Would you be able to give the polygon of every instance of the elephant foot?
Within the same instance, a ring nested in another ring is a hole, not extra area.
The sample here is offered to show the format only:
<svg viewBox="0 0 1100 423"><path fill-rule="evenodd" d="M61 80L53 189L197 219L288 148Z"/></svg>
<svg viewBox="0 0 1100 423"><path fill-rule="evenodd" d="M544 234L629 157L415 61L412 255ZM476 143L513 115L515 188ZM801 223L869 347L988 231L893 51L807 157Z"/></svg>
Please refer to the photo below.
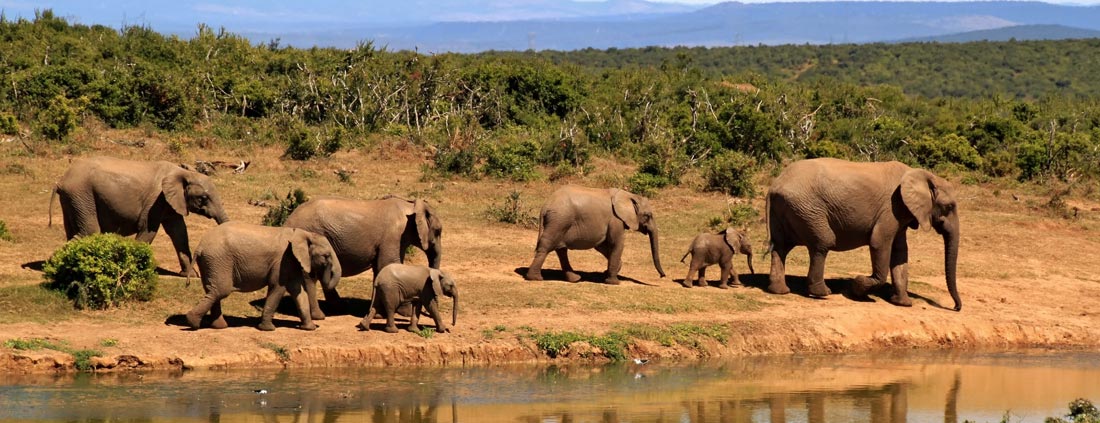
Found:
<svg viewBox="0 0 1100 423"><path fill-rule="evenodd" d="M225 317L218 317L218 318L212 321L211 324L211 328L216 329L225 329L228 327L227 323L224 318Z"/></svg>
<svg viewBox="0 0 1100 423"><path fill-rule="evenodd" d="M193 329L199 329L201 326L201 322L202 316L190 312L186 314L186 319L189 326Z"/></svg>
<svg viewBox="0 0 1100 423"><path fill-rule="evenodd" d="M259 330L264 331L274 331L275 327L272 322L269 321L265 321L260 323L257 327Z"/></svg>
<svg viewBox="0 0 1100 423"><path fill-rule="evenodd" d="M784 284L780 285L775 285L773 284L768 287L767 291L773 294L783 295L791 293L789 287Z"/></svg>
<svg viewBox="0 0 1100 423"><path fill-rule="evenodd" d="M317 329L319 327L315 324L311 323L307 324L300 324L298 328L304 330L309 331L313 331Z"/></svg>
<svg viewBox="0 0 1100 423"><path fill-rule="evenodd" d="M397 333L399 332L397 327L395 325L393 326L386 326L384 329L385 332L390 333Z"/></svg>
<svg viewBox="0 0 1100 423"><path fill-rule="evenodd" d="M878 281L872 278L864 276L857 276L851 286L851 293L854 297L861 298L866 297L869 291L880 284Z"/></svg>
<svg viewBox="0 0 1100 423"><path fill-rule="evenodd" d="M717 287L721 289L729 289L729 285L724 283L720 284Z"/></svg>
<svg viewBox="0 0 1100 423"><path fill-rule="evenodd" d="M314 320L325 320L326 316L321 312L319 310L316 314L312 313L311 314L311 319Z"/></svg>
<svg viewBox="0 0 1100 423"><path fill-rule="evenodd" d="M186 270L180 269L182 270L176 274L180 277L187 278L199 278L199 274L192 268L192 269Z"/></svg>
<svg viewBox="0 0 1100 423"><path fill-rule="evenodd" d="M420 331L422 329L417 325L411 325L411 323L408 327L408 331L411 332L415 333Z"/></svg>
<svg viewBox="0 0 1100 423"><path fill-rule="evenodd" d="M911 298L906 295L905 296L897 295L896 294L889 299L891 303L899 306L908 307L912 307L912 302Z"/></svg>
<svg viewBox="0 0 1100 423"><path fill-rule="evenodd" d="M369 320L364 319L355 326L362 331L370 331Z"/></svg>
<svg viewBox="0 0 1100 423"><path fill-rule="evenodd" d="M572 271L567 271L563 273L565 273L565 277L568 282L575 283L580 281L582 277L578 274Z"/></svg>
<svg viewBox="0 0 1100 423"><path fill-rule="evenodd" d="M810 296L824 298L831 294L831 292L824 282L820 282L822 283L811 284L808 290Z"/></svg>
<svg viewBox="0 0 1100 423"><path fill-rule="evenodd" d="M607 278L606 278L604 283L608 285L618 285L622 282L616 277L609 277Z"/></svg>
<svg viewBox="0 0 1100 423"><path fill-rule="evenodd" d="M440 325L440 326L437 327L436 331L442 333L447 333L451 332L451 329L448 327Z"/></svg>
<svg viewBox="0 0 1100 423"><path fill-rule="evenodd" d="M543 279L541 273L538 273L528 272L524 277L525 280L532 281L542 281Z"/></svg>
<svg viewBox="0 0 1100 423"><path fill-rule="evenodd" d="M685 288L692 288L692 284L687 280L683 280L685 281L680 282L681 286Z"/></svg>

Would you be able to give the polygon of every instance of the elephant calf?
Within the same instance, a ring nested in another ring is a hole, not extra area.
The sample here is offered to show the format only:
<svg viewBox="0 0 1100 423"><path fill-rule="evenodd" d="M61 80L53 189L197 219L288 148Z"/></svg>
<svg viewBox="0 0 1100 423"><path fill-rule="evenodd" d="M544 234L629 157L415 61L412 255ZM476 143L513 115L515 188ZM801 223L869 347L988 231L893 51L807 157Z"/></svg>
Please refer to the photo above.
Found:
<svg viewBox="0 0 1100 423"><path fill-rule="evenodd" d="M750 273L755 273L752 264L753 255L751 242L743 232L731 228L727 228L715 234L703 233L696 236L682 258L681 263L690 254L692 258L687 275L681 283L686 288L691 288L693 277L697 271L698 279L696 283L700 286L706 286L705 270L708 265L719 264L721 271L721 276L719 288L725 289L729 288L727 283L732 273L733 285L739 286L740 284L737 274L732 268L732 257L737 252L745 254Z"/></svg>
<svg viewBox="0 0 1100 423"><path fill-rule="evenodd" d="M455 281L445 272L424 266L410 265L395 263L386 266L380 271L374 282L371 304L364 318L357 326L364 331L370 330L369 325L376 312L381 314L386 320L385 332L394 333L398 331L394 319L395 313L410 304L414 307L410 315L409 331L414 332L419 331L418 318L425 307L436 324L437 332L448 332L449 330L439 312L438 297L445 295L453 298L452 319L452 327L456 324L458 309L458 295Z"/></svg>
<svg viewBox="0 0 1100 423"><path fill-rule="evenodd" d="M267 286L267 295L258 329L266 331L275 330L271 320L281 299L287 291L296 299L301 316L301 329L313 330L317 327L311 320L324 318L318 310L311 310L311 304L315 304L316 290L314 281L319 279L325 287L335 286L341 275L341 267L328 240L323 236L299 229L270 227L240 222L227 222L212 229L205 235L196 252L196 259L202 279L205 296L186 316L190 327L198 329L202 318L209 311L213 319L212 328L221 329L227 326L222 314L221 301L233 292L252 292Z"/></svg>

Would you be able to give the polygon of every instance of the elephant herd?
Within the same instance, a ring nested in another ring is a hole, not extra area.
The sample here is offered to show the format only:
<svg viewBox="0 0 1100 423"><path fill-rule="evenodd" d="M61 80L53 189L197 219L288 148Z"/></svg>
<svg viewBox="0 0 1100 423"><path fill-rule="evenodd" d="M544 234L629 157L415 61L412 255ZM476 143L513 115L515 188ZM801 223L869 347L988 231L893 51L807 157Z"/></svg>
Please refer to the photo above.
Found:
<svg viewBox="0 0 1100 423"><path fill-rule="evenodd" d="M441 333L448 329L437 308L440 295L453 298L451 326L457 322L458 294L453 277L440 270L442 221L427 201L388 196L373 201L330 197L311 199L294 210L281 228L229 221L214 185L208 176L169 162L132 161L106 157L76 158L52 192L60 201L67 239L102 232L113 232L149 243L162 225L178 255L182 276L194 277L196 264L206 295L185 315L190 327L199 328L208 314L209 327L226 328L219 302L233 292L248 292L268 288L259 329L273 331L272 317L283 295L295 298L301 317L300 329L315 330L314 321L326 318L318 306L316 287L318 280L328 302L341 304L336 287L342 276L353 276L372 269L375 275L370 307L358 328L368 330L376 312L386 319L385 331L397 332L393 317L399 312L410 317L410 330L418 331L418 317L425 308ZM765 201L771 263L768 291L779 295L790 292L785 280L785 257L795 246L806 246L810 254L809 295L819 297L831 294L824 282L824 262L828 252L870 246L872 275L856 277L851 294L861 296L890 279L895 290L889 302L909 307L906 229L932 228L944 237L946 282L957 311L962 309L955 282L959 237L959 221L952 184L932 173L896 162L857 163L834 159L811 159L790 163L772 183ZM623 190L565 186L554 192L540 212L539 232L534 257L524 276L528 280L541 280L544 260L552 250L557 256L566 280L575 282L581 279L569 263L568 250L595 249L608 260L604 283L618 284L626 231L633 230L648 235L654 268L664 278L659 256L659 231L649 199ZM720 288L740 284L731 264L733 254L744 253L752 273L753 248L745 233L729 228L715 234L699 234L681 259L693 256L682 286L706 285L705 268L716 263L721 267ZM216 220L219 225L207 232L192 256L184 219L191 212ZM403 265L404 255L410 245L425 251L430 266Z"/></svg>

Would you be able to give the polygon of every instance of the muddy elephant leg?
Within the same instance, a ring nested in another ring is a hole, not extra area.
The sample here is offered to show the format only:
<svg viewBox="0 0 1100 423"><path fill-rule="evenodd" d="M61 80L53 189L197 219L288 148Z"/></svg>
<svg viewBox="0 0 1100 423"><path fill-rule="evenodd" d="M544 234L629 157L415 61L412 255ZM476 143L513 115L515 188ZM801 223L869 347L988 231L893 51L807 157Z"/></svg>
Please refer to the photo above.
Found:
<svg viewBox="0 0 1100 423"><path fill-rule="evenodd" d="M825 283L824 278L824 269L827 256L829 250L810 250L810 261L808 277L808 291L810 296L817 297L825 297L831 294L831 292Z"/></svg>
<svg viewBox="0 0 1100 423"><path fill-rule="evenodd" d="M383 313L386 320L386 324L383 330L388 333L397 333L398 331L395 321L396 307L388 307Z"/></svg>
<svg viewBox="0 0 1100 423"><path fill-rule="evenodd" d="M771 253L771 266L769 278L769 285L766 291L776 294L788 294L790 291L785 280L785 259L792 248L784 245L773 245Z"/></svg>
<svg viewBox="0 0 1100 423"><path fill-rule="evenodd" d="M704 264L700 266L699 265L698 276L695 282L696 286L704 287L708 286L706 275L707 266Z"/></svg>
<svg viewBox="0 0 1100 423"><path fill-rule="evenodd" d="M536 248L535 255L525 275L525 279L531 281L539 281L543 280L541 269L550 250L542 248L541 241L540 242L540 246Z"/></svg>
<svg viewBox="0 0 1100 423"><path fill-rule="evenodd" d="M912 301L907 292L908 280L908 268L907 270L908 255L907 240L904 231L894 238L891 250L890 259L890 276L895 288L895 294L890 300L891 303L901 306L912 307Z"/></svg>
<svg viewBox="0 0 1100 423"><path fill-rule="evenodd" d="M268 292L265 301L261 316L261 321L258 326L258 329L264 331L271 331L275 330L272 320L278 305L287 290L284 286L276 284L268 287Z"/></svg>
<svg viewBox="0 0 1100 423"><path fill-rule="evenodd" d="M420 331L419 322L419 317L423 310L422 305L418 302L412 305L412 310L409 316L410 324L408 330L415 333Z"/></svg>
<svg viewBox="0 0 1100 423"><path fill-rule="evenodd" d="M852 286L852 294L857 297L864 297L872 290L886 283L890 267L890 248L873 245L869 247L872 266L872 275L869 277L860 275L856 277L855 281Z"/></svg>
<svg viewBox="0 0 1100 423"><path fill-rule="evenodd" d="M691 288L693 284L693 280L695 279L697 271L696 267L694 265L694 258L692 264L689 264L689 268L686 276L680 284L685 288Z"/></svg>
<svg viewBox="0 0 1100 423"><path fill-rule="evenodd" d="M308 288L304 288L300 282L292 283L286 288L289 295L294 298L298 307L301 319L300 329L309 331L316 330L317 326L312 322L311 309L308 292Z"/></svg>
<svg viewBox="0 0 1100 423"><path fill-rule="evenodd" d="M427 311L434 321L436 326L436 332L445 333L450 331L439 311L438 298L434 298L426 304Z"/></svg>
<svg viewBox="0 0 1100 423"><path fill-rule="evenodd" d="M210 292L207 292L196 306L186 313L186 318L190 327L194 329L200 328L202 319L208 312L217 311L217 317L221 317L220 300L226 296ZM224 319L221 321L224 323Z"/></svg>
<svg viewBox="0 0 1100 423"><path fill-rule="evenodd" d="M317 293L317 283L314 281L307 281L305 288L307 297L309 304L309 310L312 320L324 320L326 317L321 308L320 310Z"/></svg>
<svg viewBox="0 0 1100 423"><path fill-rule="evenodd" d="M224 329L228 327L227 323L224 318L222 311L221 299L216 300L211 308L210 312L211 318L212 316L211 328L216 329Z"/></svg>
<svg viewBox="0 0 1100 423"><path fill-rule="evenodd" d="M570 282L577 282L581 280L581 277L575 272L570 263L568 256L568 248L560 248L555 250L555 252L559 260L560 264L565 276L566 280Z"/></svg>
<svg viewBox="0 0 1100 423"><path fill-rule="evenodd" d="M193 258L189 246L188 233L182 216L174 215L165 219L161 224L176 250L179 261L181 267L180 276L198 276L193 266ZM156 231L154 226L151 230Z"/></svg>

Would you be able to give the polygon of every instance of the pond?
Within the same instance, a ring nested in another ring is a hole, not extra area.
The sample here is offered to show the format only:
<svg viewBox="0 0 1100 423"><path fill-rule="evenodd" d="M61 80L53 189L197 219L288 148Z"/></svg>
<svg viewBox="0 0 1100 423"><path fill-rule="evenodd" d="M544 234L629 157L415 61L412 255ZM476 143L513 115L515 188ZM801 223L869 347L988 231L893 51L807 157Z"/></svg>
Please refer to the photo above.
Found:
<svg viewBox="0 0 1100 423"><path fill-rule="evenodd" d="M453 368L309 369L106 374L72 376L0 375L0 421L56 420L75 421L139 420L157 422L317 421L332 422L809 422L1000 421L1007 411L1014 421L1042 421L1045 417L1064 415L1069 401L1079 397L1100 400L1100 352L1027 352L989 353L929 352L761 357L682 363L668 362L626 363L597 366L573 365L529 365Z"/></svg>

